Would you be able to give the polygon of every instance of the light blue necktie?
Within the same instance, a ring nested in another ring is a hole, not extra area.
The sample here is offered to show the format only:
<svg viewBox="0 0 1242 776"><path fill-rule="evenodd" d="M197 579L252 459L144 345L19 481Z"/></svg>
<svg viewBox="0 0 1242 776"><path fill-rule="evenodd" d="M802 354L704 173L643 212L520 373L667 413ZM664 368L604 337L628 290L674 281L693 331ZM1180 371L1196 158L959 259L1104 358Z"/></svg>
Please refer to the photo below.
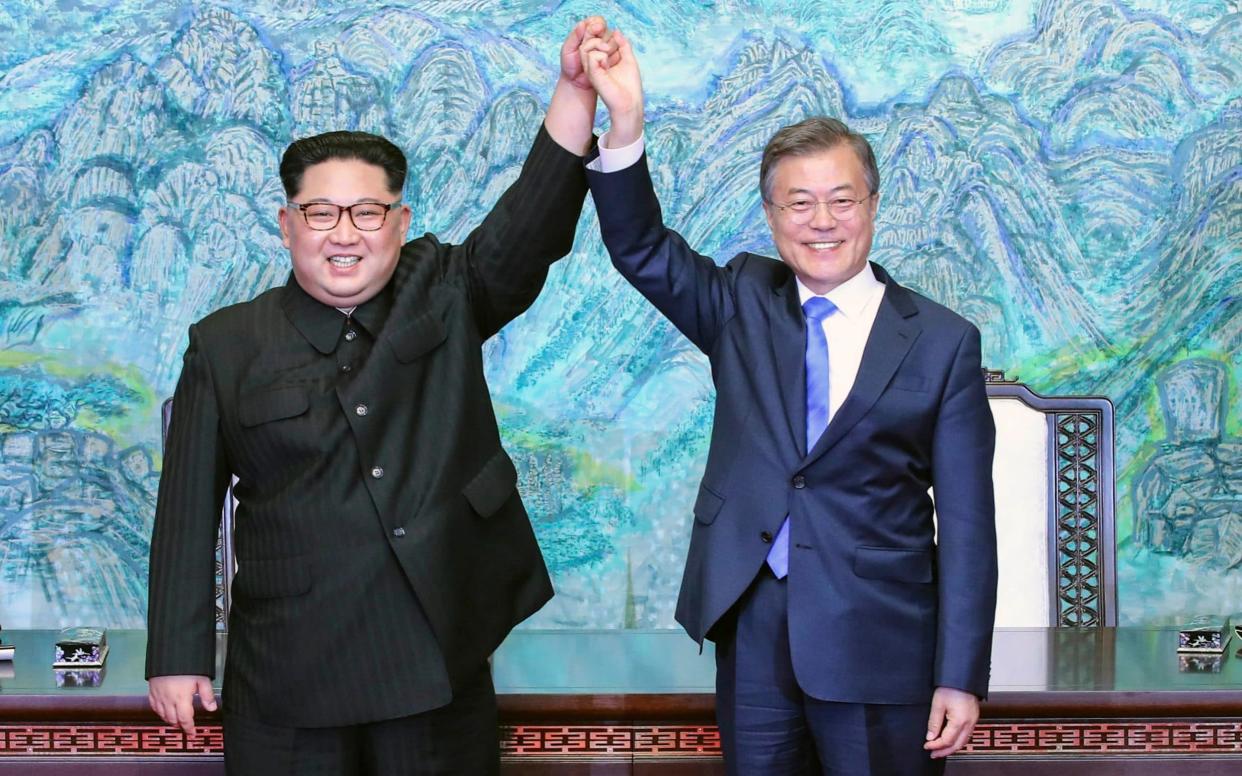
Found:
<svg viewBox="0 0 1242 776"><path fill-rule="evenodd" d="M829 399L829 358L827 342L821 322L838 309L831 301L822 297L812 297L803 304L803 310L806 317L806 341L805 356L806 378L806 452L810 452L828 424ZM767 556L767 562L778 579L788 575L789 537L789 518L787 514Z"/></svg>

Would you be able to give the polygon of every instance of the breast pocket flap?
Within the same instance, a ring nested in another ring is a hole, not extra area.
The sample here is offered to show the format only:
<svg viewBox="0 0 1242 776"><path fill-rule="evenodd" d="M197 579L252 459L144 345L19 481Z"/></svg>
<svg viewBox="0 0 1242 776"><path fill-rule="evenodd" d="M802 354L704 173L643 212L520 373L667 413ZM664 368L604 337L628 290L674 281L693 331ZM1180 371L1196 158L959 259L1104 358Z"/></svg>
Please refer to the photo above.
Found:
<svg viewBox="0 0 1242 776"><path fill-rule="evenodd" d="M389 345L399 361L406 363L416 360L438 347L447 338L447 330L443 322L435 316L429 314L421 316L393 333L389 339Z"/></svg>
<svg viewBox="0 0 1242 776"><path fill-rule="evenodd" d="M929 390L930 385L930 381L925 377L917 375L898 375L893 378L892 387L899 390L918 392L925 392Z"/></svg>
<svg viewBox="0 0 1242 776"><path fill-rule="evenodd" d="M928 550L863 546L855 549L853 567L855 575L863 578L889 580L916 583L930 583L933 579L933 552Z"/></svg>
<svg viewBox="0 0 1242 776"><path fill-rule="evenodd" d="M716 493L704 484L701 484L694 506L694 516L697 521L703 524L711 524L716 518L724 502L724 498Z"/></svg>
<svg viewBox="0 0 1242 776"><path fill-rule="evenodd" d="M516 468L507 453L502 449L493 455L464 487L462 492L473 508L480 516L489 517L498 511L515 491L517 482Z"/></svg>
<svg viewBox="0 0 1242 776"><path fill-rule="evenodd" d="M243 396L240 403L239 414L239 421L243 427L251 427L273 421L297 416L305 412L310 405L305 389L291 387L265 391L261 393Z"/></svg>

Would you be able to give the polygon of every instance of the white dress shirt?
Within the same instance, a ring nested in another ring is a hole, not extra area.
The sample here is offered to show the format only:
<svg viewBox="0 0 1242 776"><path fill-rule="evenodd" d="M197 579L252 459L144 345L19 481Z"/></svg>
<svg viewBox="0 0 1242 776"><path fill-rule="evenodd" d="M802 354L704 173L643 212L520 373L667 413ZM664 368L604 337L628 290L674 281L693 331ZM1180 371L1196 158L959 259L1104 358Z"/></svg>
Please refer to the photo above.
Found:
<svg viewBox="0 0 1242 776"><path fill-rule="evenodd" d="M829 357L828 402L828 422L832 419L849 394L857 377L864 351L882 299L885 287L868 263L861 271L823 296L838 308L821 322L828 346ZM803 304L815 294L798 279L799 302Z"/></svg>
<svg viewBox="0 0 1242 776"><path fill-rule="evenodd" d="M643 155L645 148L645 134L640 134L639 138L629 145L618 148L609 148L607 145L610 133L606 133L600 137L598 144L599 156L587 163L587 168L593 171L608 173L621 171L636 163Z"/></svg>

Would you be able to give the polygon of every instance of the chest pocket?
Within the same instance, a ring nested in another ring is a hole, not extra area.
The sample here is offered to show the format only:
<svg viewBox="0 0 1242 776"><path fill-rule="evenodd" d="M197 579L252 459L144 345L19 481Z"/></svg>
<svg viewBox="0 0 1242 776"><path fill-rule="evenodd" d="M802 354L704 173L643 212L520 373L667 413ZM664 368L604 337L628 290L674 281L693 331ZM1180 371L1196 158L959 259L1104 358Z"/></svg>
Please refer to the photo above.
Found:
<svg viewBox="0 0 1242 776"><path fill-rule="evenodd" d="M252 428L269 422L303 415L309 409L309 398L304 388L286 387L244 396L240 402L239 413L239 422L243 427Z"/></svg>
<svg viewBox="0 0 1242 776"><path fill-rule="evenodd" d="M714 522L724 502L723 498L705 485L701 483L699 492L693 510L695 520L706 525Z"/></svg>
<svg viewBox="0 0 1242 776"><path fill-rule="evenodd" d="M238 402L238 421L241 427L236 446L229 450L230 458L236 474L249 481L261 481L275 486L286 481L288 475L305 469L309 459L322 456L324 423L312 421L316 414L312 401L313 395L306 385L279 387L240 395Z"/></svg>
<svg viewBox="0 0 1242 776"><path fill-rule="evenodd" d="M508 500L516 490L517 474L514 464L505 451L502 449L497 451L470 481L466 485L462 491L476 513L483 517L489 517L495 514Z"/></svg>
<svg viewBox="0 0 1242 776"><path fill-rule="evenodd" d="M447 330L444 323L437 316L424 313L392 333L388 340L390 346L398 360L404 363L409 363L427 354L439 346L447 338Z"/></svg>
<svg viewBox="0 0 1242 776"><path fill-rule="evenodd" d="M896 375L893 380L891 386L897 390L912 392L927 392L931 386L930 381L925 377L914 375Z"/></svg>

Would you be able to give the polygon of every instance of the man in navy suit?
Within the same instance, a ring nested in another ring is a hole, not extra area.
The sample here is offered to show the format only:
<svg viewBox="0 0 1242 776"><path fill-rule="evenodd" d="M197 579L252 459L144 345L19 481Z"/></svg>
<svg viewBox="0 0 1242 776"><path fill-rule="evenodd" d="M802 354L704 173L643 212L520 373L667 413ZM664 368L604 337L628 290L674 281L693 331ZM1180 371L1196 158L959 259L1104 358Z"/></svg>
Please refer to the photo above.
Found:
<svg viewBox="0 0 1242 776"><path fill-rule="evenodd" d="M717 710L726 762L733 774L917 774L942 772L944 759L970 739L988 683L997 573L991 468L995 433L982 379L979 329L949 310L899 285L880 266L868 263L879 197L879 172L868 141L834 119L813 118L780 130L765 149L759 174L765 212L781 261L742 252L720 267L664 225L643 152L641 82L633 52L619 32L620 61L609 67L601 41L587 40L581 50L586 71L610 113L611 125L587 171L606 247L620 272L710 359L717 395L710 451L697 500L677 619L694 639L716 641Z"/></svg>

